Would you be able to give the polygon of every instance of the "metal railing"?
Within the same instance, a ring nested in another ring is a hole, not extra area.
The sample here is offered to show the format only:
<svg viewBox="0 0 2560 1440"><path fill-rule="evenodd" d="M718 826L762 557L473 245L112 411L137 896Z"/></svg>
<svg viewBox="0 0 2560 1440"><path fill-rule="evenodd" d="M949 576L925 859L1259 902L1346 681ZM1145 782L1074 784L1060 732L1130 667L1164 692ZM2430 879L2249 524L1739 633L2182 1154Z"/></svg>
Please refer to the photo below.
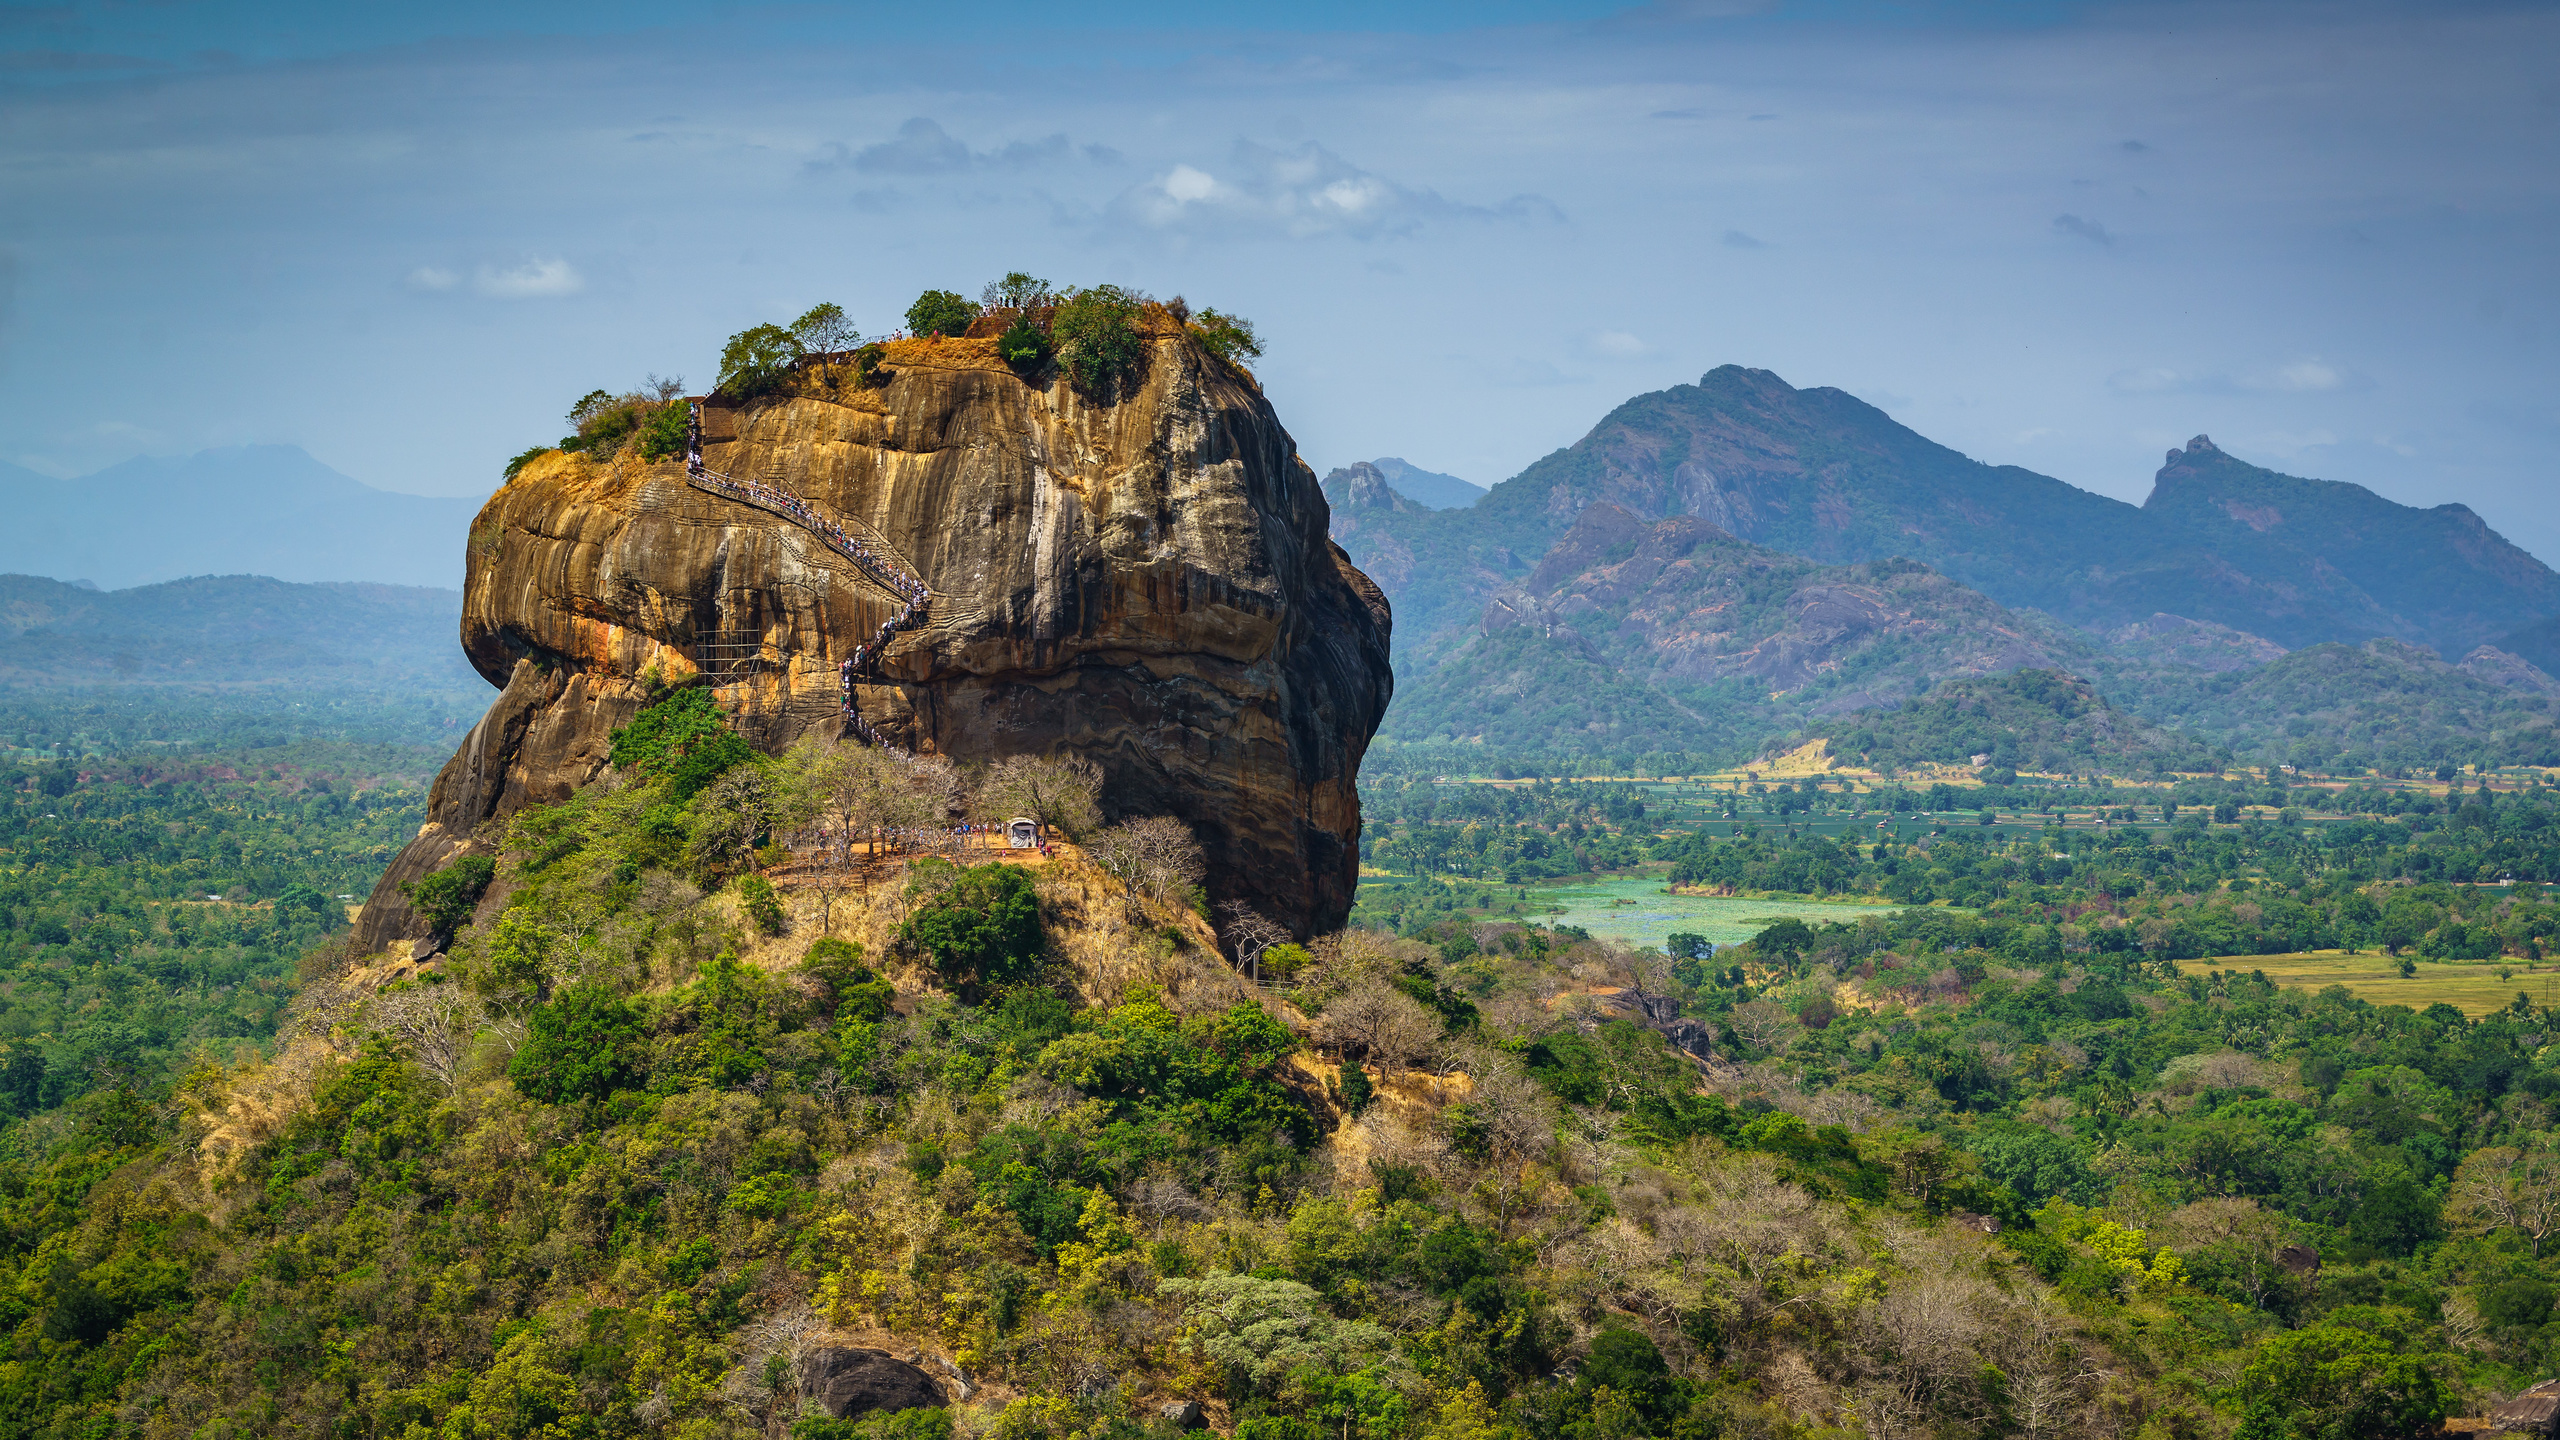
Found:
<svg viewBox="0 0 2560 1440"><path fill-rule="evenodd" d="M755 672L762 653L762 633L750 630L709 631L696 641L693 657L695 665L715 687L743 681Z"/></svg>
<svg viewBox="0 0 2560 1440"><path fill-rule="evenodd" d="M774 486L739 479L707 468L702 459L701 402L690 401L685 467L688 483L706 492L759 508L796 523L902 599L901 607L841 664L843 712L846 724L869 743L887 748L887 741L857 713L854 697L856 676L877 674L880 658L893 634L923 625L931 595L923 581L867 541L847 531L840 522L820 516L806 500Z"/></svg>

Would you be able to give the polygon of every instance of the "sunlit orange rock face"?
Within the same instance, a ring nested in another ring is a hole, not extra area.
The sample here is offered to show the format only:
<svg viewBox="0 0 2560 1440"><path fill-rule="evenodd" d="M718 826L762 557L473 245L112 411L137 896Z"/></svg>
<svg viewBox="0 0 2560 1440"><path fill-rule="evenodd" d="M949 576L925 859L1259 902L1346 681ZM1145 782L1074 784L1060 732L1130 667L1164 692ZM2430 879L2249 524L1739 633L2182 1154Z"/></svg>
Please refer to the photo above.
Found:
<svg viewBox="0 0 2560 1440"><path fill-rule="evenodd" d="M1250 377L1201 350L1162 312L1152 312L1145 373L1109 396L1084 395L1060 377L1018 378L983 339L893 342L885 380L704 409L705 462L711 469L785 489L894 556L932 591L923 626L898 634L857 694L862 715L896 745L965 762L1025 753L1084 755L1103 767L1107 815L1179 815L1207 849L1213 897L1242 899L1304 933L1340 924L1357 882L1357 766L1390 698L1387 602L1332 541L1319 484ZM713 632L748 632L762 647L755 674L715 692L742 731L766 750L840 730L838 663L899 607L899 598L798 524L688 485L682 464L555 454L536 459L489 501L471 532L462 645L501 695L437 780L427 823L374 890L355 938L368 951L424 933L397 888L487 839L491 821L566 795L604 770L610 731L637 712L650 670L669 680L694 675L698 642Z"/></svg>

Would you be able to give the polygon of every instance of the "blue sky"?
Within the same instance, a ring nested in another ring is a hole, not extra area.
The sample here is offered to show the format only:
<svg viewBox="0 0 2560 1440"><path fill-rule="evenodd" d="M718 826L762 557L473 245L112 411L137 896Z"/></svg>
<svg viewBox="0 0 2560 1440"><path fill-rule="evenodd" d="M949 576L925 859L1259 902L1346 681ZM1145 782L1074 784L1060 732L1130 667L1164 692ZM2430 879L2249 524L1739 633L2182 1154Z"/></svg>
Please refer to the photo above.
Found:
<svg viewBox="0 0 2560 1440"><path fill-rule="evenodd" d="M251 442L290 442L368 484L427 494L485 494L505 456L556 435L575 396L671 372L704 383L727 334L832 298L877 333L925 286L968 290L1012 267L1065 283L1121 282L1250 315L1270 344L1258 373L1317 469L1388 453L1489 484L1579 436L1616 402L1731 361L1855 392L1943 444L2139 501L2165 448L2203 431L2243 458L2425 504L2461 499L2545 559L2560 561L2552 456L2560 437L2560 10L2548 4L1946 5L1663 0L1648 4L941 6L458 3L424 7L81 1L0 6L0 457L68 477L129 457Z"/></svg>

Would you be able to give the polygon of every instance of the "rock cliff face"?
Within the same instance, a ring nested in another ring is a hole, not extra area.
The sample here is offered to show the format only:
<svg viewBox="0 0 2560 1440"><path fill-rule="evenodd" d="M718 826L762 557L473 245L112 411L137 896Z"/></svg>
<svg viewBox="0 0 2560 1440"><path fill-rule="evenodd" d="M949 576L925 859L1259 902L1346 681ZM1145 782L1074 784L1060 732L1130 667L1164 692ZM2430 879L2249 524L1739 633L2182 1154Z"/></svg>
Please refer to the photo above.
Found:
<svg viewBox="0 0 2560 1440"><path fill-rule="evenodd" d="M1213 895L1244 899L1303 932L1340 923L1357 880L1357 765L1391 695L1386 599L1329 539L1325 498L1258 388L1153 311L1145 375L1109 402L1016 378L984 339L892 343L885 385L705 409L705 459L710 469L783 488L893 555L932 591L925 625L897 635L858 701L862 715L897 745L966 762L1026 753L1083 755L1103 766L1109 815L1180 815L1207 848ZM742 732L768 750L839 728L837 663L897 608L900 599L794 523L690 486L681 465L551 454L532 462L488 503L471 530L462 641L473 665L503 692L436 782L427 823L374 889L355 938L367 951L424 933L398 888L488 837L490 827L527 804L560 799L604 769L610 732L640 708L644 672L692 676L698 645L714 632L744 632L762 648L755 673L715 692Z"/></svg>

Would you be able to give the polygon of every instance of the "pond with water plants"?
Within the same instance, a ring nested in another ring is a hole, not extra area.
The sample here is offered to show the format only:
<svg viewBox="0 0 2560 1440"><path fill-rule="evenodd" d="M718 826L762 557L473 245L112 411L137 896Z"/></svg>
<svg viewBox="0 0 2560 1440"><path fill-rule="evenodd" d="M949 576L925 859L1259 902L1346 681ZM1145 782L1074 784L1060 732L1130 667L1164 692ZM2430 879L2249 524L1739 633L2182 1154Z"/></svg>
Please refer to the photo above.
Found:
<svg viewBox="0 0 2560 1440"><path fill-rule="evenodd" d="M1672 894L1659 877L1623 877L1529 889L1528 918L1540 923L1570 925L1635 946L1660 948L1671 932L1695 933L1720 946L1747 940L1780 918L1795 917L1810 925L1888 915L1907 907L1783 898L1734 898Z"/></svg>

